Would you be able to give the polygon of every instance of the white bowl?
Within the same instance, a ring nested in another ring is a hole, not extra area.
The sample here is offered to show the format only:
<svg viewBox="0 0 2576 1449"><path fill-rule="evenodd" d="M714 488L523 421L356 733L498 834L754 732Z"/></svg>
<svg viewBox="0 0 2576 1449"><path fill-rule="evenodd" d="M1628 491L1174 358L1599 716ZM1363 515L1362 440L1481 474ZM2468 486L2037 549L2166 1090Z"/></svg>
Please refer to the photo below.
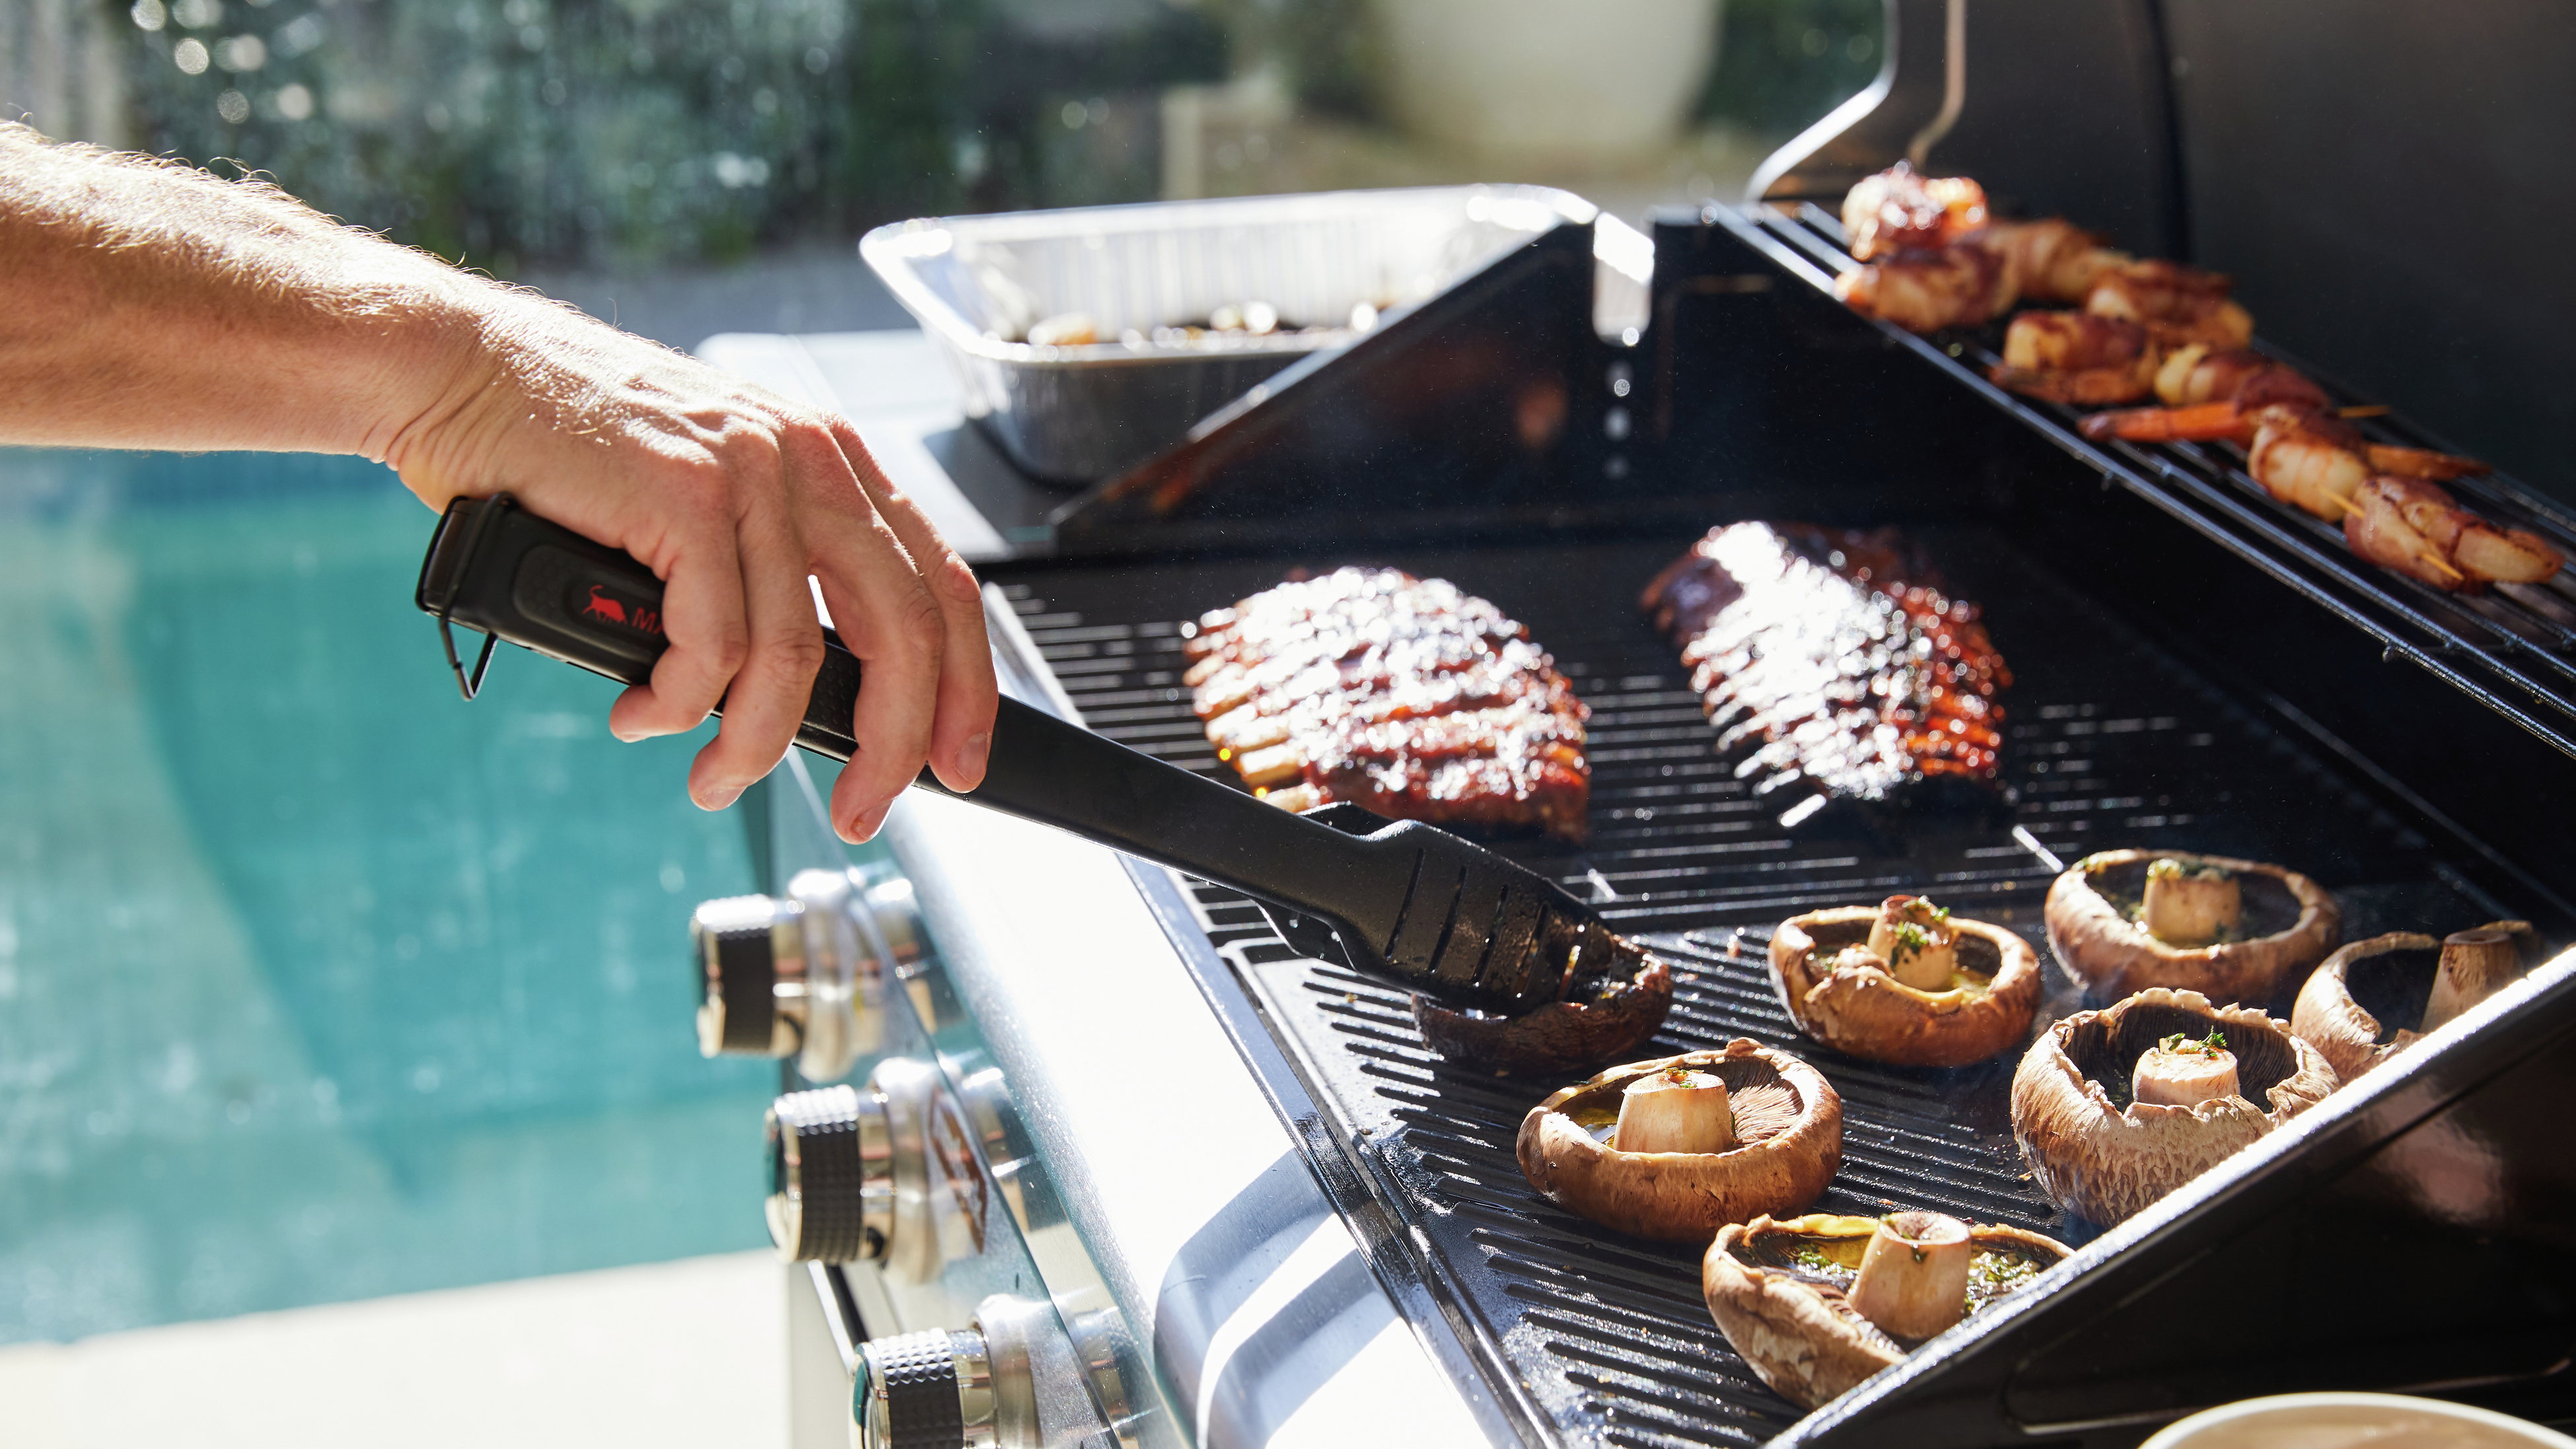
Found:
<svg viewBox="0 0 2576 1449"><path fill-rule="evenodd" d="M1707 74L1717 35L1717 0L1379 0L1374 8L1387 49L1383 99L1407 130L1502 163L1587 167L1629 161L1674 141Z"/></svg>
<svg viewBox="0 0 2576 1449"><path fill-rule="evenodd" d="M2259 1398L2213 1408L2174 1423L2146 1441L2142 1449L2416 1449L2576 1449L2576 1439L2503 1414L2439 1400L2373 1393L2303 1393Z"/></svg>

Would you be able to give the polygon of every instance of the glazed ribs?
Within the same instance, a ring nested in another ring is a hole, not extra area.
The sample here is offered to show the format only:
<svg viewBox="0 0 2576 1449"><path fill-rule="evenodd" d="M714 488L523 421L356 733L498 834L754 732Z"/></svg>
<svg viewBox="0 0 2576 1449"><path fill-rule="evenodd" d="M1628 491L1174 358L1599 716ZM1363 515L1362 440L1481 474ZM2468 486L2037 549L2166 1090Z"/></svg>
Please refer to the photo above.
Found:
<svg viewBox="0 0 2576 1449"><path fill-rule="evenodd" d="M1725 752L1758 796L1778 794L1785 822L1793 824L1834 798L1886 803L1917 794L1925 784L1983 786L1982 796L1997 796L2002 712L1994 700L2012 679L1971 604L1946 596L1923 560L1890 530L1862 533L1783 523L1744 522L1714 529L1648 585L1640 605L1678 647Z"/></svg>
<svg viewBox="0 0 2576 1449"><path fill-rule="evenodd" d="M1561 838L1583 838L1589 790L1584 705L1523 626L1448 582L1385 569L1345 568L1319 578L1291 581L1201 618L1187 638L1193 706L1223 758L1264 798L1293 811L1342 800L1386 816L1492 827L1535 826Z"/></svg>

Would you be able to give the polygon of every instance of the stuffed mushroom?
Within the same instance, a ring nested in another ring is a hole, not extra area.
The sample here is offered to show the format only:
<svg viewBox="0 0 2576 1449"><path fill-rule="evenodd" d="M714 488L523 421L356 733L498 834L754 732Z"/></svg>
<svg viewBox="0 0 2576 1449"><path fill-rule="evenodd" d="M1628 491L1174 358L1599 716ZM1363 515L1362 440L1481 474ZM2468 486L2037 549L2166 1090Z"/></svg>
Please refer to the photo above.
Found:
<svg viewBox="0 0 2576 1449"><path fill-rule="evenodd" d="M2039 1035L2016 1071L2010 1094L2014 1134L2039 1186L2062 1207L2098 1224L2117 1224L2326 1097L2338 1085L2334 1070L2317 1048L2291 1034L2288 1026L2257 1009L2215 1005L2196 992L2150 988L2103 1010L2077 1012Z"/></svg>
<svg viewBox="0 0 2576 1449"><path fill-rule="evenodd" d="M1801 915L1781 924L1771 940L1769 959L1773 984L1789 1014L1809 1037L1853 1056L1897 1065L1954 1067L1982 1060L2015 1045L2029 1029L2041 996L2041 980L2036 954L2015 932L1986 923L1956 918L1923 896L1894 896L1879 907L1842 907Z"/></svg>
<svg viewBox="0 0 2576 1449"><path fill-rule="evenodd" d="M2350 1081L2410 1045L2529 970L2540 955L2540 942L2528 921L2498 921L2439 940L2419 933L2390 933L2342 947L2314 971L2300 991L2291 1018L2291 1031L2320 1050L2343 1081Z"/></svg>
<svg viewBox="0 0 2576 1449"><path fill-rule="evenodd" d="M1840 1164L1843 1111L1838 1093L1812 1067L1790 1055L1738 1038L1725 1048L1618 1066L1554 1094L1528 1113L1517 1136L1517 1156L1525 1175L1542 1196L1592 1221L1638 1236L1671 1241L1704 1242L1723 1225L1804 1208L1820 1194Z"/></svg>
<svg viewBox="0 0 2576 1449"><path fill-rule="evenodd" d="M1765 1217L1722 1229L1703 1259L1702 1286L1708 1309L1729 1342L1767 1384L1802 1407L1814 1409L1899 1361L1922 1342L2013 1292L2070 1253L2065 1246L2045 1236L2006 1226L1971 1225L1938 1213L1902 1212L1876 1218L1820 1214L1780 1221Z"/></svg>
<svg viewBox="0 0 2576 1449"><path fill-rule="evenodd" d="M2059 876L2048 893L2044 911L2049 942L2058 960L2098 998L2116 999L2153 986L2192 991L2222 1002L2269 1002L2334 949L2339 940L2340 912L2330 895L2311 879L2276 865L2216 856L2123 849L2089 856Z"/></svg>
<svg viewBox="0 0 2576 1449"><path fill-rule="evenodd" d="M1608 966L1570 980L1560 998L1513 1017L1447 1007L1419 993L1411 998L1412 1015L1426 1043L1443 1058L1497 1071L1559 1072L1586 1069L1635 1052L1661 1026L1672 1003L1673 984L1668 964L1623 939Z"/></svg>

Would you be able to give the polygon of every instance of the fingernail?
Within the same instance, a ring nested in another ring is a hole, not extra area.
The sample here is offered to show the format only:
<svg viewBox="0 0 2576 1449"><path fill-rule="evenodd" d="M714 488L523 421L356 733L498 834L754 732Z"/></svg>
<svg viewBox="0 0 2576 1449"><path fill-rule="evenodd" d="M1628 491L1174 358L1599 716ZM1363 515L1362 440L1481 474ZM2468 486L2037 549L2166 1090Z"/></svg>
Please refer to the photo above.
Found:
<svg viewBox="0 0 2576 1449"><path fill-rule="evenodd" d="M961 765L963 773L972 780L979 782L984 775L988 762L991 740L990 733L978 733L966 739L961 750Z"/></svg>
<svg viewBox="0 0 2576 1449"><path fill-rule="evenodd" d="M701 808L710 811L720 811L732 805L744 792L744 786L721 786L706 791L699 801Z"/></svg>
<svg viewBox="0 0 2576 1449"><path fill-rule="evenodd" d="M889 800L860 813L855 823L855 840L862 842L871 838L877 833L890 810L893 803Z"/></svg>

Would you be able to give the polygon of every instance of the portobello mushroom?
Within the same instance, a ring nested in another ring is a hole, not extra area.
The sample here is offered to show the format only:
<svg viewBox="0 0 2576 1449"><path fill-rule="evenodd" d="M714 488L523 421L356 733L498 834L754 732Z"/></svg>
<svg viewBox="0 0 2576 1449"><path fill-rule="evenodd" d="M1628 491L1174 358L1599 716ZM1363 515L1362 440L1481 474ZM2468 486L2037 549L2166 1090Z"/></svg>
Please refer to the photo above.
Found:
<svg viewBox="0 0 2576 1449"><path fill-rule="evenodd" d="M2439 940L2421 933L2390 933L2341 947L2311 974L2299 993L2290 1021L2292 1032L2318 1049L2346 1083L2363 1074L2531 967L2542 953L2537 934L2526 921L2497 921ZM2448 1014L2434 1020L2437 1005Z"/></svg>
<svg viewBox="0 0 2576 1449"><path fill-rule="evenodd" d="M2049 942L2057 959L2098 998L2115 999L2152 987L2192 991L2219 1002L2270 1002L2292 979L2316 966L2339 942L2341 913L2329 894L2308 877L2272 864L2188 853L2123 850L2096 854L2076 863L2050 886L2044 910Z"/></svg>
<svg viewBox="0 0 2576 1449"><path fill-rule="evenodd" d="M1589 1068L1635 1051L1661 1026L1672 1003L1673 985L1668 964L1623 940L1623 951L1607 970L1573 980L1560 998L1513 1017L1445 1007L1423 994L1411 997L1412 1015L1426 1043L1443 1058L1497 1071L1561 1072Z"/></svg>
<svg viewBox="0 0 2576 1449"><path fill-rule="evenodd" d="M1778 1221L1766 1216L1722 1229L1703 1258L1702 1293L1713 1318L1732 1346L1768 1385L1803 1408L1816 1408L1898 1361L1930 1337L2020 1288L2071 1251L2051 1238L2008 1226L1971 1225L1931 1213L1897 1213L1886 1219L1820 1214ZM1928 1307L1936 1296L1947 1300L1934 1320L1900 1323L1883 1307L1877 1268L1882 1263L1899 1269L1899 1280L1921 1276L1912 1306ZM1927 1249L1918 1263L1911 1249L1937 1238L1948 1245L1950 1262ZM1945 1273L1962 1281L1951 1293Z"/></svg>
<svg viewBox="0 0 2576 1449"><path fill-rule="evenodd" d="M1937 930L1924 930L1923 945L1909 949L1905 940L1885 941L1920 915L1935 914L1924 897L1891 897L1884 907L1840 907L1795 916L1776 929L1768 951L1772 981L1787 1011L1809 1038L1865 1060L1912 1066L1954 1067L1989 1058L2015 1044L2029 1028L2040 1000L2042 983L2036 953L2014 932L1991 924L1939 915ZM1907 967L1936 969L1937 981L1925 970L1909 982ZM1896 960L1870 943L1892 944Z"/></svg>
<svg viewBox="0 0 2576 1449"><path fill-rule="evenodd" d="M2107 1008L2074 1013L2040 1033L2016 1070L2011 1091L2011 1116L2017 1140L2039 1186L2064 1209L2105 1226L2119 1223L2332 1093L2338 1082L2333 1068L2315 1047L2291 1034L2288 1025L2250 1007L2216 1005L2197 992L2150 988ZM2187 1083L2208 1081L2202 1070L2221 1052L2234 1072L2233 1089L2195 1101Z"/></svg>
<svg viewBox="0 0 2576 1449"><path fill-rule="evenodd" d="M1721 1049L1616 1066L1549 1097L1526 1115L1515 1146L1524 1175L1542 1196L1590 1220L1632 1235L1669 1241L1704 1242L1723 1225L1803 1208L1820 1194L1841 1162L1842 1112L1840 1097L1819 1073L1795 1057L1741 1038ZM1726 1145L1712 1152L1623 1151L1619 1127L1630 1092L1676 1073L1714 1078L1724 1090L1700 1105L1708 1114L1727 1113Z"/></svg>

